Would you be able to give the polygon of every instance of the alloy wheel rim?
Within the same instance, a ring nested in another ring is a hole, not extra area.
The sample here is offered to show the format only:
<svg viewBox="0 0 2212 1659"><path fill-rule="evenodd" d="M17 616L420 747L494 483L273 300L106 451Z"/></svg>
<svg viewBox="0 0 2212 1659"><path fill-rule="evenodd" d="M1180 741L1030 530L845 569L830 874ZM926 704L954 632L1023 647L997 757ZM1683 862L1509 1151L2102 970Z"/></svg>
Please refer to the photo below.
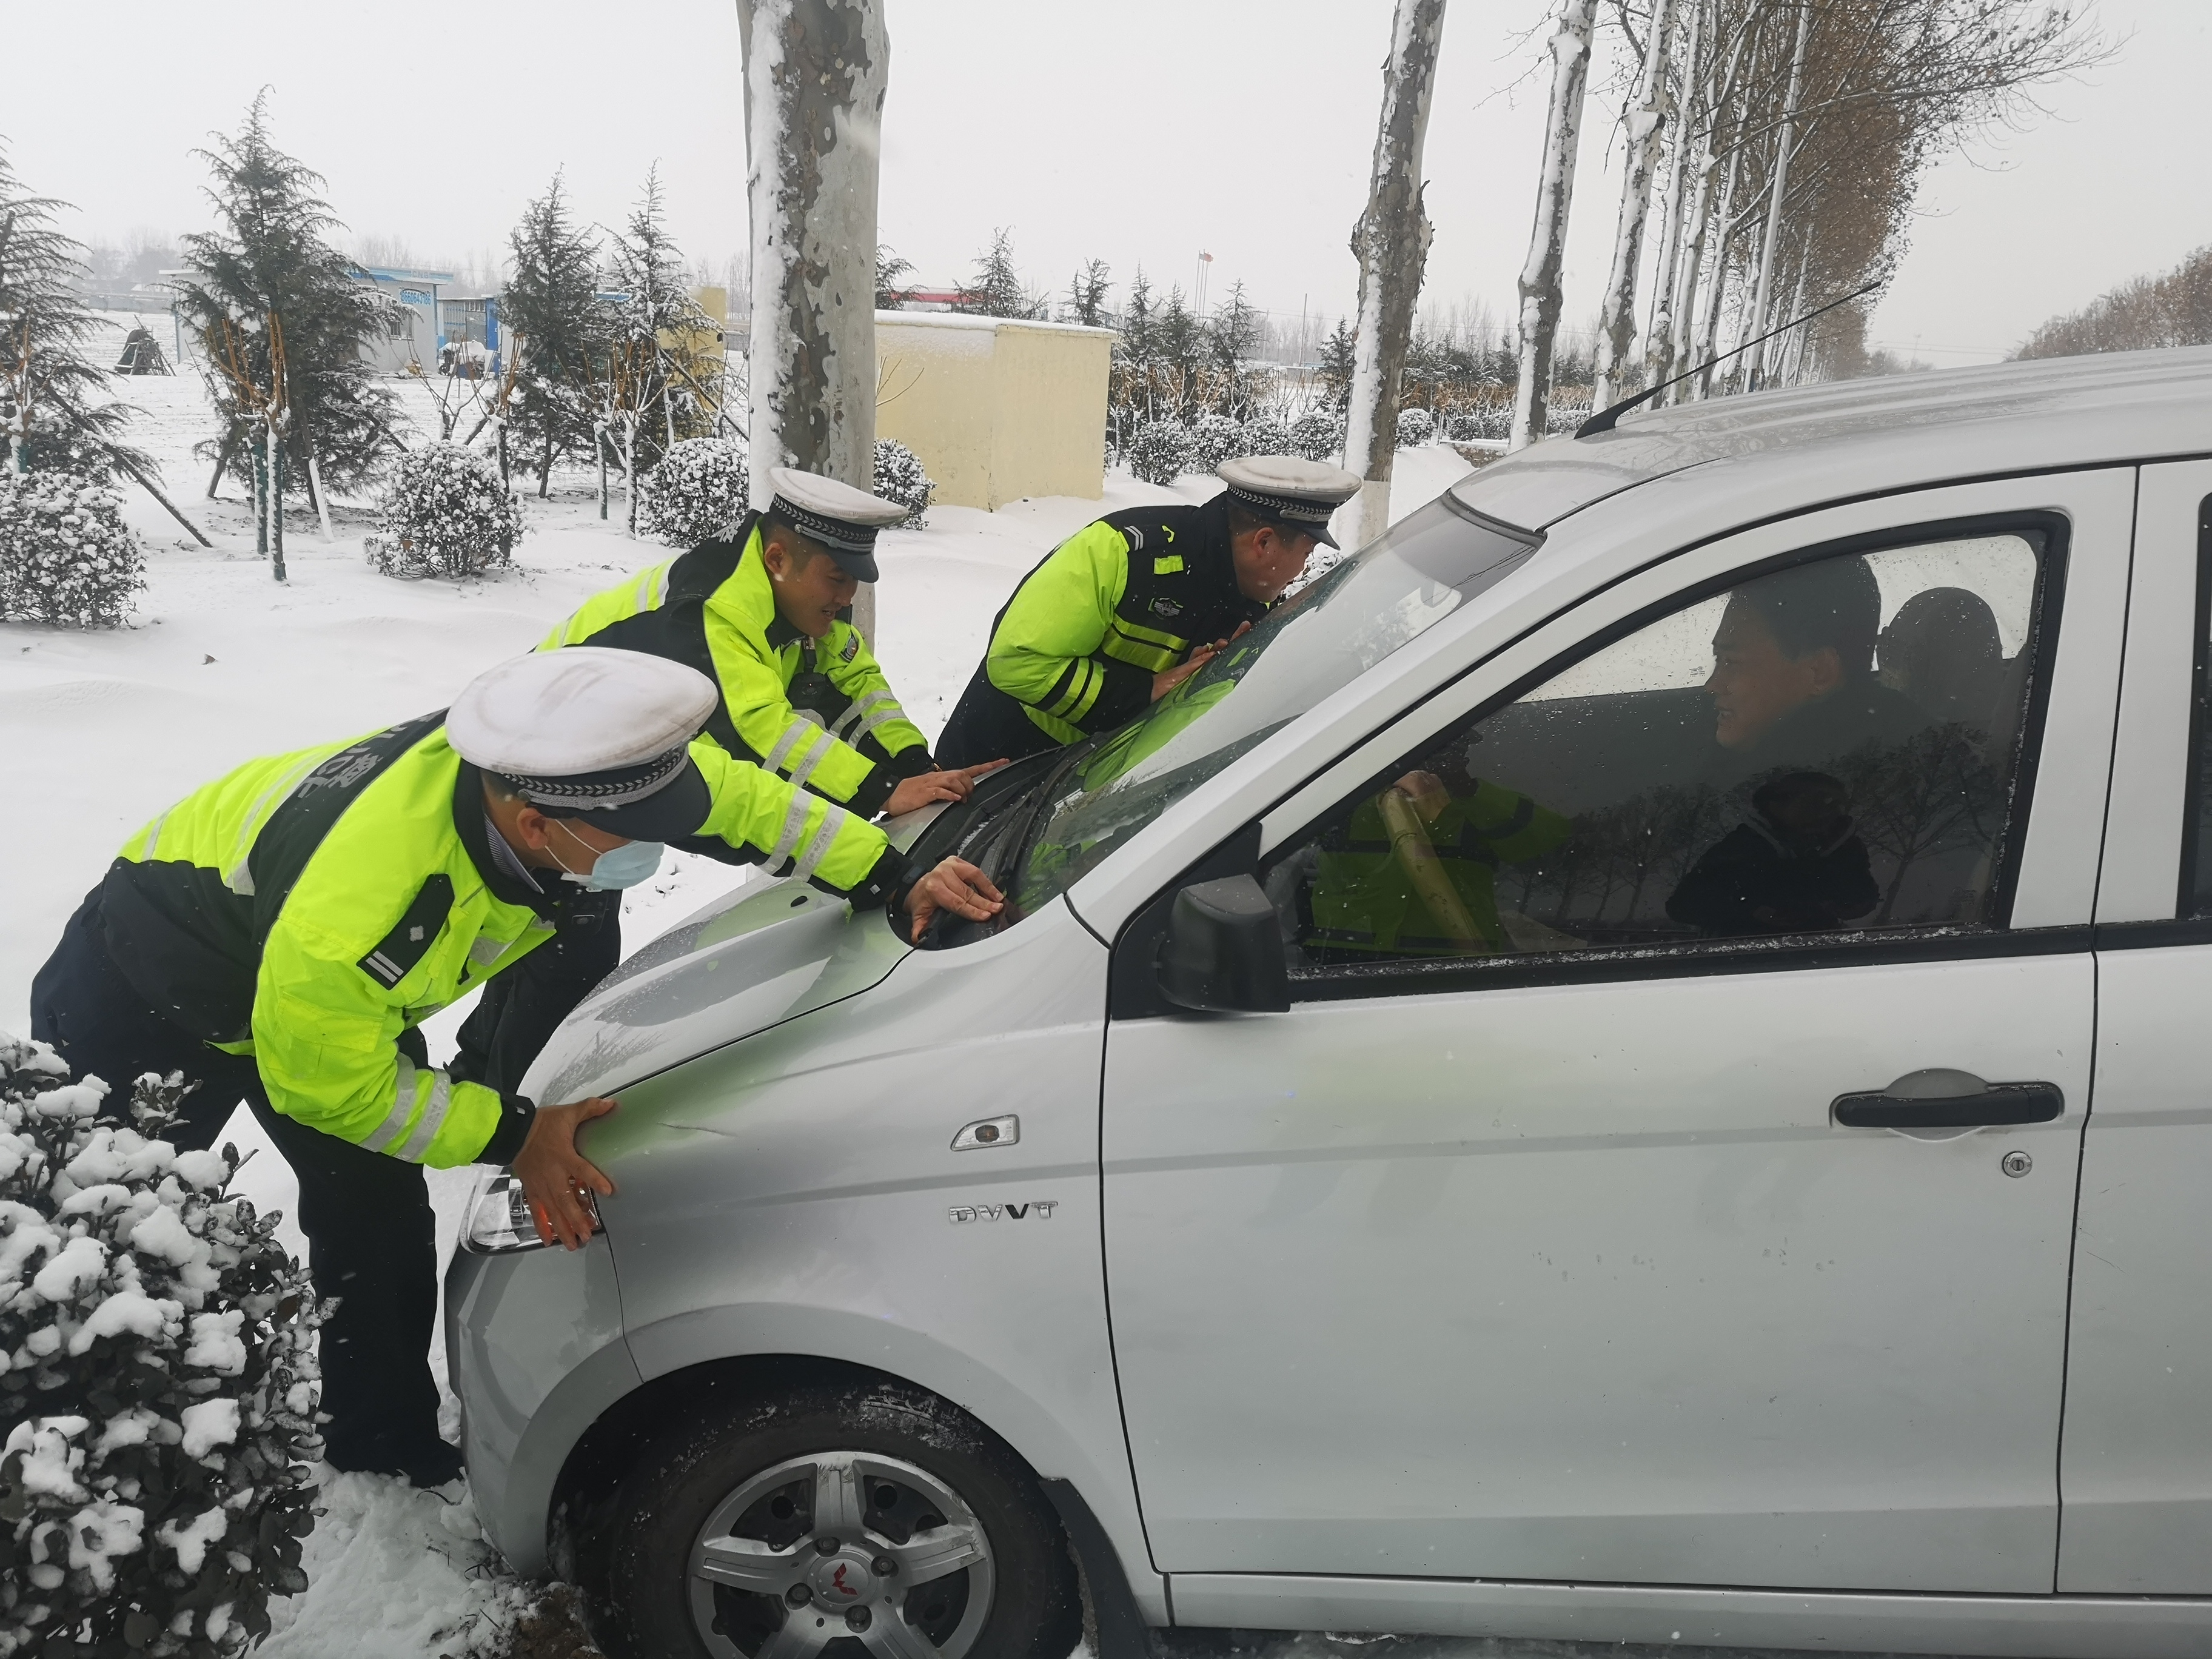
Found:
<svg viewBox="0 0 2212 1659"><path fill-rule="evenodd" d="M724 1498L708 1515L690 1549L686 1584L694 1626L715 1659L811 1659L842 1643L827 1659L964 1659L990 1613L995 1565L987 1534L970 1507L945 1483L911 1462L870 1453L839 1449L788 1459L749 1478Z"/></svg>

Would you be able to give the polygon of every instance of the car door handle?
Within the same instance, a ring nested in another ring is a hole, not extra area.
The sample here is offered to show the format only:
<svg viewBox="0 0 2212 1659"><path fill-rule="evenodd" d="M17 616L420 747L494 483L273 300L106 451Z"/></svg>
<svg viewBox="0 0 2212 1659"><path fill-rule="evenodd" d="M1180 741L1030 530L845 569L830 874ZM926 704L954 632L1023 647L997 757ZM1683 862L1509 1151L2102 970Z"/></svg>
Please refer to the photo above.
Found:
<svg viewBox="0 0 2212 1659"><path fill-rule="evenodd" d="M2058 1085L2045 1081L1984 1085L1979 1090L1936 1094L1902 1093L1888 1091L1848 1094L1837 1097L1831 1107L1834 1123L1856 1128L1962 1128L2048 1122L2063 1115L2063 1093Z"/></svg>

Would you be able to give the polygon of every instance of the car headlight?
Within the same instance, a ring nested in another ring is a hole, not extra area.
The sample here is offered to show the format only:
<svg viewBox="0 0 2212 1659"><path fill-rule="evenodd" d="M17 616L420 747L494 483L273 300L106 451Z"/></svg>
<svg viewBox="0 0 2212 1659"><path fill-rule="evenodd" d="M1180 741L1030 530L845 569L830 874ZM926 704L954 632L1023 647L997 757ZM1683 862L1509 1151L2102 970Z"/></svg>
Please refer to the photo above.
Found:
<svg viewBox="0 0 2212 1659"><path fill-rule="evenodd" d="M511 1173L502 1171L490 1176L480 1182L471 1198L463 1237L465 1247L477 1253L499 1254L545 1248L533 1221L521 1182Z"/></svg>

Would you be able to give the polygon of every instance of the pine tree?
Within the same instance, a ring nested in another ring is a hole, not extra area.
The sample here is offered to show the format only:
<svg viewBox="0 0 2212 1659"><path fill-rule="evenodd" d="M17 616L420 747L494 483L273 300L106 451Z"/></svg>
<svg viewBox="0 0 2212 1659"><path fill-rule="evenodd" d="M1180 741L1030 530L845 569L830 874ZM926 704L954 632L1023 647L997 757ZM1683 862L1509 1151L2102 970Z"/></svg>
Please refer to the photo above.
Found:
<svg viewBox="0 0 2212 1659"><path fill-rule="evenodd" d="M1347 407L1356 356L1357 337L1346 319L1340 319L1336 327L1324 340L1317 372L1331 409L1340 412Z"/></svg>
<svg viewBox="0 0 2212 1659"><path fill-rule="evenodd" d="M598 248L592 235L570 220L562 176L556 172L545 195L529 203L509 238L512 272L501 299L501 313L517 360L508 418L513 440L537 458L539 495L546 495L555 459L588 453L593 441L592 394L595 366L605 357L611 319L599 295Z"/></svg>
<svg viewBox="0 0 2212 1659"><path fill-rule="evenodd" d="M1241 422L1249 412L1249 378L1242 366L1258 344L1261 321L1260 313L1248 302L1241 279L1233 283L1224 303L1217 309L1206 325L1206 356L1213 378L1210 401L1218 411Z"/></svg>
<svg viewBox="0 0 2212 1659"><path fill-rule="evenodd" d="M1091 258L1071 281L1070 304L1078 322L1087 326L1109 326L1105 300L1109 286L1109 267L1104 259Z"/></svg>
<svg viewBox="0 0 2212 1659"><path fill-rule="evenodd" d="M1187 308L1180 285L1171 287L1168 299L1158 314L1155 335L1164 393L1171 403L1174 416L1187 421L1194 411L1204 368L1205 339L1203 327Z"/></svg>
<svg viewBox="0 0 2212 1659"><path fill-rule="evenodd" d="M705 383L709 369L695 343L714 328L712 320L691 296L684 280L684 260L665 222L665 207L655 167L649 171L643 191L623 232L611 238L608 280L621 295L612 304L611 331L597 398L599 428L624 472L629 529L635 532L638 477L681 439L707 434L713 423L712 407L720 392Z"/></svg>
<svg viewBox="0 0 2212 1659"><path fill-rule="evenodd" d="M1139 420L1150 418L1154 412L1158 362L1157 322L1149 284L1139 264L1134 275L1113 351L1111 403L1115 412L1121 441L1125 446Z"/></svg>
<svg viewBox="0 0 2212 1659"><path fill-rule="evenodd" d="M1014 265L1010 232L1003 228L994 230L990 246L977 257L975 280L961 288L955 309L974 314L1015 319L1034 319L1042 315L1043 303L1027 292Z"/></svg>
<svg viewBox="0 0 2212 1659"><path fill-rule="evenodd" d="M121 446L120 434L134 410L107 397L106 373L86 356L84 347L103 327L76 292L84 268L83 248L54 227L55 213L64 204L29 194L14 172L4 149L0 150L0 430L4 430L8 471L64 467L104 483L120 468L136 474L151 467L148 457Z"/></svg>
<svg viewBox="0 0 2212 1659"><path fill-rule="evenodd" d="M340 224L317 193L325 180L276 147L270 134L265 92L255 98L236 137L216 137L215 149L197 152L210 167L219 229L183 239L193 278L178 285L178 307L202 348L223 431L199 452L252 488L258 477L278 502L286 487L311 488L317 471L325 487L362 484L395 448L396 399L374 380L363 349L392 327L390 303L353 276L352 262L326 238ZM276 477L266 479L266 434L278 434ZM281 537L281 520L271 507L268 526Z"/></svg>
<svg viewBox="0 0 2212 1659"><path fill-rule="evenodd" d="M900 283L915 270L911 262L898 256L888 245L878 244L875 258L875 308L878 310L896 310L904 308L908 295Z"/></svg>

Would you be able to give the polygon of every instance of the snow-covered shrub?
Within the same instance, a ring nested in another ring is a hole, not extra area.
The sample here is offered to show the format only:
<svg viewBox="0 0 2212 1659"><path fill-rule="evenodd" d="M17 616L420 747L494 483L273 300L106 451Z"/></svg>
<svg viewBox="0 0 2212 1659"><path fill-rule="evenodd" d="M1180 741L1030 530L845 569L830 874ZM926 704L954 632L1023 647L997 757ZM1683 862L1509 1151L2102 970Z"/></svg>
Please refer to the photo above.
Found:
<svg viewBox="0 0 2212 1659"><path fill-rule="evenodd" d="M908 518L901 521L903 527L916 529L927 527L926 514L934 487L921 461L908 447L896 441L879 438L873 447L872 493L884 499L908 507Z"/></svg>
<svg viewBox="0 0 2212 1659"><path fill-rule="evenodd" d="M1225 415L1210 412L1200 416L1191 428L1192 451L1188 471L1210 476L1224 460L1238 458L1248 453L1243 447L1243 428L1240 422Z"/></svg>
<svg viewBox="0 0 2212 1659"><path fill-rule="evenodd" d="M1431 443L1436 436L1436 422L1431 412L1424 408L1414 407L1401 410L1396 418L1395 447L1401 448L1417 447Z"/></svg>
<svg viewBox="0 0 2212 1659"><path fill-rule="evenodd" d="M320 1318L305 1272L275 1241L276 1218L225 1193L238 1161L234 1150L179 1153L158 1135L189 1086L178 1078L139 1079L131 1102L131 1128L101 1112L108 1087L95 1079L72 1084L52 1048L0 1036L0 1653L216 1656L240 1654L269 1632L268 1599L303 1590L300 1541L314 1524L307 1464L320 1455L312 1334Z"/></svg>
<svg viewBox="0 0 2212 1659"><path fill-rule="evenodd" d="M1153 484L1169 484L1191 469L1193 449L1190 430L1172 420L1156 419L1139 425L1127 445L1125 459L1133 476Z"/></svg>
<svg viewBox="0 0 2212 1659"><path fill-rule="evenodd" d="M1341 415L1331 411L1316 409L1293 421L1289 429L1292 453L1312 461L1335 462L1341 457L1345 436L1345 422Z"/></svg>
<svg viewBox="0 0 2212 1659"><path fill-rule="evenodd" d="M365 538L365 549L371 562L385 574L407 579L473 577L511 563L514 546L524 532L521 510L490 458L454 442L437 442L405 453L397 461L379 505L379 533Z"/></svg>
<svg viewBox="0 0 2212 1659"><path fill-rule="evenodd" d="M749 479L746 452L741 446L722 438L702 437L678 441L643 478L639 524L645 533L670 546L688 549L735 535L749 507Z"/></svg>
<svg viewBox="0 0 2212 1659"><path fill-rule="evenodd" d="M1267 455L1287 455L1295 453L1289 428L1279 419L1268 416L1260 416L1247 421L1243 428L1240 453L1248 456Z"/></svg>
<svg viewBox="0 0 2212 1659"><path fill-rule="evenodd" d="M21 475L0 470L0 620L39 622L82 628L119 625L145 584L143 545L122 519L120 497L106 485L81 471L54 470Z"/></svg>
<svg viewBox="0 0 2212 1659"><path fill-rule="evenodd" d="M1586 392L1581 399L1553 402L1547 405L1547 435L1570 435L1594 413L1592 405Z"/></svg>
<svg viewBox="0 0 2212 1659"><path fill-rule="evenodd" d="M1502 402L1463 406L1453 411L1447 422L1447 434L1452 441L1504 440L1510 435L1510 407Z"/></svg>

